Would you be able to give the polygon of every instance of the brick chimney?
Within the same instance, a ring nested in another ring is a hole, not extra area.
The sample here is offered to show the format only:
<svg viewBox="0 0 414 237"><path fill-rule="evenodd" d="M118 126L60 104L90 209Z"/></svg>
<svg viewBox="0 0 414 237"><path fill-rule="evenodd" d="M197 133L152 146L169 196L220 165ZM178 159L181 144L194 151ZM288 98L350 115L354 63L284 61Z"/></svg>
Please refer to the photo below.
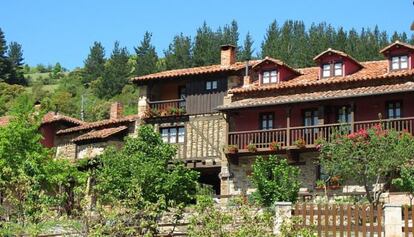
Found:
<svg viewBox="0 0 414 237"><path fill-rule="evenodd" d="M110 113L110 118L111 120L120 119L122 117L123 109L123 105L119 102L115 102L111 104Z"/></svg>
<svg viewBox="0 0 414 237"><path fill-rule="evenodd" d="M236 47L232 45L222 45L221 48L221 66L229 66L235 63L236 61Z"/></svg>

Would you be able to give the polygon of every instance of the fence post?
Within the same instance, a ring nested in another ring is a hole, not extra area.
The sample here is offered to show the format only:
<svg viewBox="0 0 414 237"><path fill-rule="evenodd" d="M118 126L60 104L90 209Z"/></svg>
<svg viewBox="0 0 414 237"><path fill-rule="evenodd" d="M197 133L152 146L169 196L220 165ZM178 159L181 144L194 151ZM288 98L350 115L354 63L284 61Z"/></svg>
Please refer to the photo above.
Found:
<svg viewBox="0 0 414 237"><path fill-rule="evenodd" d="M277 237L280 233L282 224L285 219L291 218L292 214L292 203L290 202L276 202L275 205L275 215L273 232Z"/></svg>
<svg viewBox="0 0 414 237"><path fill-rule="evenodd" d="M384 207L384 227L385 237L401 237L403 233L402 232L402 206L397 204L385 204Z"/></svg>

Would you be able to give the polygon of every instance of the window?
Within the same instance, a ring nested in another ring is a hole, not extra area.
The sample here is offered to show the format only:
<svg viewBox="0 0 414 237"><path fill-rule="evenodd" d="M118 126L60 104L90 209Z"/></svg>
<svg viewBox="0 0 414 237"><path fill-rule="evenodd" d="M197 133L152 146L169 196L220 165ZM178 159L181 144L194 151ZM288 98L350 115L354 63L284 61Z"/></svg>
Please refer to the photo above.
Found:
<svg viewBox="0 0 414 237"><path fill-rule="evenodd" d="M334 75L337 76L341 76L343 75L342 68L342 63L335 63L334 66Z"/></svg>
<svg viewBox="0 0 414 237"><path fill-rule="evenodd" d="M304 126L311 126L318 125L319 123L318 111L317 109L313 109L311 110L305 110L304 113Z"/></svg>
<svg viewBox="0 0 414 237"><path fill-rule="evenodd" d="M323 78L330 77L331 75L331 68L330 64L325 64L321 67L323 68L322 76Z"/></svg>
<svg viewBox="0 0 414 237"><path fill-rule="evenodd" d="M216 80L212 81L207 81L206 84L206 90L215 90L217 89L218 81Z"/></svg>
<svg viewBox="0 0 414 237"><path fill-rule="evenodd" d="M185 103L186 95L186 87L184 86L179 86L178 91L179 97L182 101L179 102L179 108L185 108L186 106L186 101Z"/></svg>
<svg viewBox="0 0 414 237"><path fill-rule="evenodd" d="M391 70L408 69L408 56L404 55L405 56L395 56L391 58Z"/></svg>
<svg viewBox="0 0 414 237"><path fill-rule="evenodd" d="M387 118L390 119L394 119L401 118L401 114L402 110L401 102L388 102L387 105Z"/></svg>
<svg viewBox="0 0 414 237"><path fill-rule="evenodd" d="M260 127L262 130L266 130L273 129L274 118L274 114L272 113L263 113L261 114L260 115Z"/></svg>
<svg viewBox="0 0 414 237"><path fill-rule="evenodd" d="M185 134L185 130L183 126L179 126L181 127L177 127L161 128L160 131L162 140L166 143L174 144L175 143L182 143L184 142Z"/></svg>
<svg viewBox="0 0 414 237"><path fill-rule="evenodd" d="M337 109L337 121L340 123L350 123L352 119L351 112L351 107L349 106L343 106Z"/></svg>
<svg viewBox="0 0 414 237"><path fill-rule="evenodd" d="M276 82L278 82L277 71L275 70L271 70L273 71L264 71L262 74L262 84L278 83Z"/></svg>
<svg viewBox="0 0 414 237"><path fill-rule="evenodd" d="M333 76L343 76L343 63L339 62L335 62L337 63L325 64L323 64L322 67L322 78L325 78Z"/></svg>

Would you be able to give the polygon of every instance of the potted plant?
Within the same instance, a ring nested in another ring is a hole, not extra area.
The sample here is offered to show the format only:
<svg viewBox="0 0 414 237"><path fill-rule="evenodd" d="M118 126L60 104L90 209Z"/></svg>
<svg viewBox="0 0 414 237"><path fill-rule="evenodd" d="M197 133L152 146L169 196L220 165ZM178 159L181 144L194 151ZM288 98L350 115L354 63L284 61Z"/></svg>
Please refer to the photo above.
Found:
<svg viewBox="0 0 414 237"><path fill-rule="evenodd" d="M181 107L179 108L178 109L178 115L183 115L187 112L186 111L185 107Z"/></svg>
<svg viewBox="0 0 414 237"><path fill-rule="evenodd" d="M300 138L294 142L294 145L298 147L300 149L306 148L306 141L304 139Z"/></svg>
<svg viewBox="0 0 414 237"><path fill-rule="evenodd" d="M271 151L276 151L280 150L280 144L278 142L274 141L271 143L270 143L269 147Z"/></svg>
<svg viewBox="0 0 414 237"><path fill-rule="evenodd" d="M315 189L318 190L323 190L325 189L325 185L326 185L325 181L321 179L317 180L316 179L315 185L316 185Z"/></svg>
<svg viewBox="0 0 414 237"><path fill-rule="evenodd" d="M235 145L228 145L226 148L226 152L230 154L236 154L238 151L238 147Z"/></svg>
<svg viewBox="0 0 414 237"><path fill-rule="evenodd" d="M168 108L168 111L170 115L179 115L179 112L178 108L172 107Z"/></svg>
<svg viewBox="0 0 414 237"><path fill-rule="evenodd" d="M247 146L246 144L246 149L250 152L255 153L253 152L257 152L257 148L255 144L248 144Z"/></svg>
<svg viewBox="0 0 414 237"><path fill-rule="evenodd" d="M341 178L340 176L336 175L337 176L333 176L330 178L329 187L331 189L336 189L340 188Z"/></svg>

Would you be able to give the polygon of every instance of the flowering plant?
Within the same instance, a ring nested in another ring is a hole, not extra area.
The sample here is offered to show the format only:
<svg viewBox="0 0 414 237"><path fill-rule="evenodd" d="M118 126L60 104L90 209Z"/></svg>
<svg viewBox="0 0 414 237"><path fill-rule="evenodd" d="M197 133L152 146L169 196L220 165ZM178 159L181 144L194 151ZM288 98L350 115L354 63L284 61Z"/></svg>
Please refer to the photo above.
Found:
<svg viewBox="0 0 414 237"><path fill-rule="evenodd" d="M245 149L246 149L250 152L257 152L257 148L255 144L250 144L246 145Z"/></svg>
<svg viewBox="0 0 414 237"><path fill-rule="evenodd" d="M293 144L299 148L305 148L306 146L306 141L304 139L300 138L298 139L294 142L295 143Z"/></svg>
<svg viewBox="0 0 414 237"><path fill-rule="evenodd" d="M234 154L238 152L238 147L235 145L228 145L226 149L226 152L229 153Z"/></svg>
<svg viewBox="0 0 414 237"><path fill-rule="evenodd" d="M274 141L269 145L270 150L275 151L279 150L280 148L280 144L278 142Z"/></svg>

